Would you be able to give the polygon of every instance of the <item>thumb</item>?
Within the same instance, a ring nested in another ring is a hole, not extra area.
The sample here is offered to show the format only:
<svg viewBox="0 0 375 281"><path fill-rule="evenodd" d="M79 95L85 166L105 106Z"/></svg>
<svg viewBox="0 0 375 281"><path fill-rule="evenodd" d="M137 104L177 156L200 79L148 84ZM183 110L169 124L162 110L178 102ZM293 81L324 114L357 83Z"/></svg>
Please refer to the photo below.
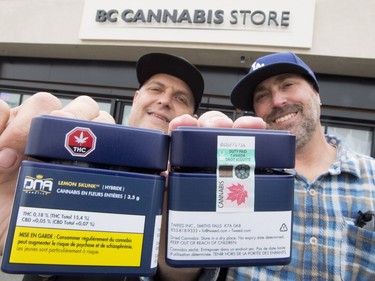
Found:
<svg viewBox="0 0 375 281"><path fill-rule="evenodd" d="M61 104L59 100L51 94L45 93L37 93L28 99L21 105L15 108L8 109L7 113L1 113L0 118L0 173L5 173L4 169L18 170L18 164L23 160L25 147L30 128L32 118L44 114L48 114L53 110L61 108ZM2 103L1 108L7 110Z"/></svg>
<svg viewBox="0 0 375 281"><path fill-rule="evenodd" d="M13 166L18 162L18 156L16 152L14 149L6 147L7 145L5 144L9 141L3 141L6 137L6 135L4 138L5 131L10 118L10 109L8 105L5 101L1 100L0 101L0 170L7 169ZM5 143L2 146L1 142Z"/></svg>

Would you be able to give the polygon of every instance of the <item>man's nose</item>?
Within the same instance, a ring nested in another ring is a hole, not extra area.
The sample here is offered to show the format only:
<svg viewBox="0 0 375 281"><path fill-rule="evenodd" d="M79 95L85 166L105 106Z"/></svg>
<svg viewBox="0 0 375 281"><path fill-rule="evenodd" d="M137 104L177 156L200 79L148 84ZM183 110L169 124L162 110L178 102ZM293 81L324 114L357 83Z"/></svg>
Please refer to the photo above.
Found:
<svg viewBox="0 0 375 281"><path fill-rule="evenodd" d="M275 107L280 107L286 104L287 102L286 96L284 94L277 90L274 90L272 93L272 106Z"/></svg>
<svg viewBox="0 0 375 281"><path fill-rule="evenodd" d="M168 106L170 107L171 105L172 99L172 95L168 94L170 93L165 92L160 95L159 95L158 99L158 103L163 105Z"/></svg>

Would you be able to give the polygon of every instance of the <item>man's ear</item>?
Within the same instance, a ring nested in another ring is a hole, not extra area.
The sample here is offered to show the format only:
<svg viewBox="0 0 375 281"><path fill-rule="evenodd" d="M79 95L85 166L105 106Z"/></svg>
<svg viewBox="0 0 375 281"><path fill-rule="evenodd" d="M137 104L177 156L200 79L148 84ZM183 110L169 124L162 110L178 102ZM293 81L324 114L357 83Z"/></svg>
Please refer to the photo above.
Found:
<svg viewBox="0 0 375 281"><path fill-rule="evenodd" d="M133 100L134 102L137 98L139 94L139 90L138 90L136 91L135 91L133 96Z"/></svg>
<svg viewBox="0 0 375 281"><path fill-rule="evenodd" d="M317 101L318 101L320 105L322 105L321 98L320 99L320 94L319 93L315 91L317 97Z"/></svg>

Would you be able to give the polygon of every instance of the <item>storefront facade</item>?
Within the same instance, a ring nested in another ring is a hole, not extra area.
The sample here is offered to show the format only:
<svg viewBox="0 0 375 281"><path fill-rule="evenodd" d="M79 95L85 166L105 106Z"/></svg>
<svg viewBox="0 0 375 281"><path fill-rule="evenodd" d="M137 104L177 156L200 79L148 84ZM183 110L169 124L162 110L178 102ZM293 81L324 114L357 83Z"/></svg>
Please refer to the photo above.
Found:
<svg viewBox="0 0 375 281"><path fill-rule="evenodd" d="M293 51L306 61L317 75L321 87L322 119L325 131L343 135L355 149L365 154L375 156L375 34L372 30L373 15L375 8L374 1L326 1L320 0L254 1L157 1L152 4L148 1L48 0L2 0L0 4L0 97L15 107L31 94L40 91L52 92L66 102L79 95L89 95L98 101L103 109L111 113L118 123L126 124L126 117L129 110L134 92L138 86L135 74L135 61L143 54L149 52L165 52L183 56L195 64L202 71L206 84L200 112L208 110L221 110L232 118L253 113L236 110L230 103L229 96L232 88L247 71L256 57L273 52L284 51Z"/></svg>

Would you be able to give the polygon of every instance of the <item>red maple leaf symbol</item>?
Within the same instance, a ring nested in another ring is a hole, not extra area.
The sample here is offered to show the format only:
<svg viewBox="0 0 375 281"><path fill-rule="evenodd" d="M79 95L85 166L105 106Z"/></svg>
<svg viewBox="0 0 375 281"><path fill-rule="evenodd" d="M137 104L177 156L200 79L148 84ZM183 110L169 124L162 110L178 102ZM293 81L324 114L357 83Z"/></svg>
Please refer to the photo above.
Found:
<svg viewBox="0 0 375 281"><path fill-rule="evenodd" d="M236 201L237 201L237 205L239 205L243 203L245 203L246 199L248 196L248 192L245 190L244 185L238 184L234 184L231 186L227 188L231 191L230 192L228 195L227 200Z"/></svg>

